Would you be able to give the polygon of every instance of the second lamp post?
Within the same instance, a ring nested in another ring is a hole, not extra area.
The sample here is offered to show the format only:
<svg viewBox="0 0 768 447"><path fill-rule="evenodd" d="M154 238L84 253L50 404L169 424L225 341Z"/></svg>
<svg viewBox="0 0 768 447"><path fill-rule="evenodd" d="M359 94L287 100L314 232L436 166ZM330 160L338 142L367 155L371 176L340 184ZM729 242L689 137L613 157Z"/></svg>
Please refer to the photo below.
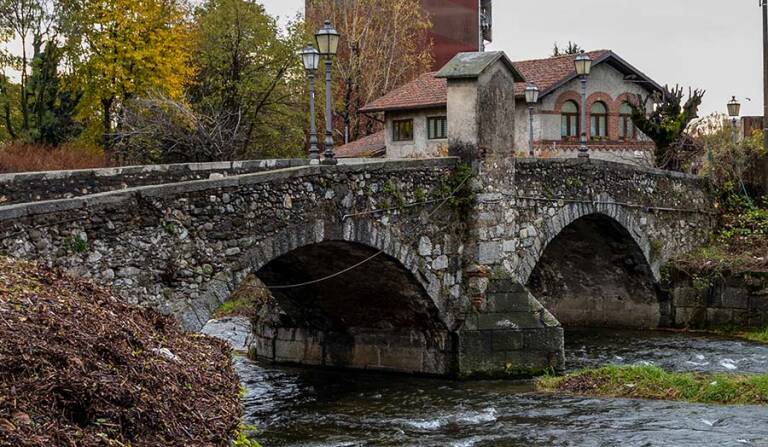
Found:
<svg viewBox="0 0 768 447"><path fill-rule="evenodd" d="M728 113L732 120L732 126L733 138L735 144L738 140L738 119L740 112L741 105L735 97L733 96L731 101L727 105Z"/></svg>
<svg viewBox="0 0 768 447"><path fill-rule="evenodd" d="M588 128L586 107L587 97L587 79L590 73L592 64L592 60L590 56L582 50L580 54L575 59L575 66L577 75L580 77L581 85L581 142L578 155L579 158L589 158L589 153L587 144L588 138Z"/></svg>
<svg viewBox="0 0 768 447"><path fill-rule="evenodd" d="M313 47L311 43L308 43L301 53L304 66L309 79L310 97L310 145L309 156L310 160L319 160L320 158L315 117L316 116L315 109L315 83L316 73L319 65L320 53Z"/></svg>
<svg viewBox="0 0 768 447"><path fill-rule="evenodd" d="M533 118L534 106L538 101L539 94L539 90L537 86L533 84L528 84L525 90L525 98L528 105L529 117L529 154L532 158L535 155L534 150L534 141Z"/></svg>
<svg viewBox="0 0 768 447"><path fill-rule="evenodd" d="M337 164L338 160L335 157L334 151L332 110L332 59L337 53L340 36L338 32L333 28L330 21L325 21L324 26L317 32L315 36L320 55L325 57L326 79L326 124L325 147L323 164Z"/></svg>

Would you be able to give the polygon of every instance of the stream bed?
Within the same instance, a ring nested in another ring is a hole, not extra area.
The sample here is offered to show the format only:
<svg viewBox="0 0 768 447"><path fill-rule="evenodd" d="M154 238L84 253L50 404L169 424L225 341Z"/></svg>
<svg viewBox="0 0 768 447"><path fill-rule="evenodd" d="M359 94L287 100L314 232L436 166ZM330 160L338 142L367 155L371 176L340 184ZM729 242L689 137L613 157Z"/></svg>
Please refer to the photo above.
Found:
<svg viewBox="0 0 768 447"><path fill-rule="evenodd" d="M604 399L535 394L530 383L502 381L463 382L392 375L283 367L256 363L240 358L235 363L247 391L245 399L246 422L260 428L257 437L264 447L445 446L768 446L768 407L746 406L721 406L625 399ZM566 355L569 370L611 364L655 364L669 370L726 372L748 374L768 371L768 346L721 338L658 332L588 330L567 332Z"/></svg>

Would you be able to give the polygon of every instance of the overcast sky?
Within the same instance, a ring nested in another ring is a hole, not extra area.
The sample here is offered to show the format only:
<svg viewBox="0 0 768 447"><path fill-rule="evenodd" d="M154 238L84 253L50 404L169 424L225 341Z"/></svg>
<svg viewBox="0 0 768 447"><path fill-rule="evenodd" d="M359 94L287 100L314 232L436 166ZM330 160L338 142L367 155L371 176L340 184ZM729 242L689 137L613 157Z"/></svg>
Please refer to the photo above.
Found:
<svg viewBox="0 0 768 447"><path fill-rule="evenodd" d="M536 1L494 0L494 42L488 49L504 51L514 60L548 57L556 40L563 46L571 39L587 49L611 49L660 84L677 84L706 89L701 116L716 111L726 112L725 105L733 94L743 103L742 115L762 115L762 61L760 9L756 0L540 0ZM261 0L270 14L288 19L303 11L304 0Z"/></svg>
<svg viewBox="0 0 768 447"><path fill-rule="evenodd" d="M503 50L514 60L548 57L555 41L562 43L572 40L589 49L611 49L660 84L679 84L707 90L701 115L726 110L725 105L733 94L742 101L742 115L762 115L762 73L761 18L757 0L542 0L536 1L494 0L494 44L488 49ZM303 8L304 0L262 0L270 14L291 17Z"/></svg>

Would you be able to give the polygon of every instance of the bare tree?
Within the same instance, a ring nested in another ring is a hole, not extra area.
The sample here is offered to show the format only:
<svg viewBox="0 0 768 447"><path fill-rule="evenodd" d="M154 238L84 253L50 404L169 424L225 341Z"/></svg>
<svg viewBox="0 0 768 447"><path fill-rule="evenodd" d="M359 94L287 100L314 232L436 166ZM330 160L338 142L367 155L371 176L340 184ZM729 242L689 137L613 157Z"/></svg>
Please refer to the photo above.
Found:
<svg viewBox="0 0 768 447"><path fill-rule="evenodd" d="M239 149L243 147L242 142L247 139L247 131L242 124L242 114L238 112L219 111L209 115L195 111L187 105L160 95L156 95L152 97L131 99L123 109L120 128L113 134L116 154L122 163L145 163L149 161L166 163L189 162L205 162L239 159Z"/></svg>
<svg viewBox="0 0 768 447"><path fill-rule="evenodd" d="M335 112L343 118L344 126L348 131L350 141L378 130L378 122L359 113L360 108L379 97L429 71L432 63L432 43L426 34L432 25L419 0L308 0L307 22L311 32L320 27L325 19L330 20L343 36L335 66L336 71L335 104L341 109ZM345 129L337 129L338 134L344 135Z"/></svg>

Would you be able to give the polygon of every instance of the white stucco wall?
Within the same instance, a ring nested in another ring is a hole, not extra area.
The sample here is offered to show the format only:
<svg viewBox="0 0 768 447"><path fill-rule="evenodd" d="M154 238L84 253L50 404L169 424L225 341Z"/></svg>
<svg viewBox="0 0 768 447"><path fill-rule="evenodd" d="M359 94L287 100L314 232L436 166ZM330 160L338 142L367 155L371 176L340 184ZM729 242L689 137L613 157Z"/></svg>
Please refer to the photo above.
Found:
<svg viewBox="0 0 768 447"><path fill-rule="evenodd" d="M435 117L446 116L446 108L437 108L435 109L429 109L413 111L395 112L388 112L385 117L386 123L385 139L386 145L386 157L398 159L401 158L412 158L438 156L447 154L448 139L429 140L427 124L429 117ZM393 141L393 122L397 120L413 120L413 141Z"/></svg>
<svg viewBox="0 0 768 447"><path fill-rule="evenodd" d="M587 98L596 93L604 93L610 97L611 103L607 104L609 108L609 115L618 115L620 104L616 104L617 99L623 94L628 93L633 95L640 94L644 97L649 94L644 88L635 83L625 81L623 74L607 64L601 64L594 67L588 81L587 88ZM558 100L563 93L571 91L579 96L581 91L580 81L576 79L569 82L543 98L534 108L534 141L561 141L561 116L556 112ZM516 151L528 153L529 124L528 115L528 107L523 99L518 99L517 108L516 131ZM638 133L638 139L642 141L648 141L644 135ZM616 119L609 116L609 133L611 130L610 119ZM613 136L612 141L618 140L617 136Z"/></svg>

